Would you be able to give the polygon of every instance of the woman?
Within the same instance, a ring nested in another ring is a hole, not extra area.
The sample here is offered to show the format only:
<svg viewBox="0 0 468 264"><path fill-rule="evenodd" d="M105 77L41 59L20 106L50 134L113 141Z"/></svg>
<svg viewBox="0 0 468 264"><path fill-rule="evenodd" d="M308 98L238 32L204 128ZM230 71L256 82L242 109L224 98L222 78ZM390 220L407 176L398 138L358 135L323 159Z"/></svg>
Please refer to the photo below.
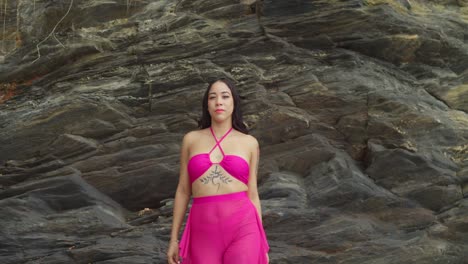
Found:
<svg viewBox="0 0 468 264"><path fill-rule="evenodd" d="M233 83L229 80L223 78L210 83L203 97L203 109L202 116L199 126L201 130L191 131L184 136L181 151L181 161L179 182L175 196L172 229L167 255L169 264L183 263L198 264L263 264L268 263L268 256L269 246L262 226L260 201L257 188L257 175L259 159L259 146L257 141L253 136L247 135L248 131L243 123L240 107L240 98ZM177 238L191 196L193 196L193 201L180 243Z"/></svg>

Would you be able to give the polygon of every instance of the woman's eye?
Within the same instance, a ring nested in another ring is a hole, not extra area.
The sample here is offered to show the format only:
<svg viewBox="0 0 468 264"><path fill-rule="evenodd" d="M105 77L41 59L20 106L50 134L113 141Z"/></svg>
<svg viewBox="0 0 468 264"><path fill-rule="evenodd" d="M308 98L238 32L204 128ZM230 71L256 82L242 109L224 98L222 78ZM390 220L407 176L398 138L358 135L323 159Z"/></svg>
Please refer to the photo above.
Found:
<svg viewBox="0 0 468 264"><path fill-rule="evenodd" d="M229 98L229 96L223 96L224 100L225 99Z"/></svg>

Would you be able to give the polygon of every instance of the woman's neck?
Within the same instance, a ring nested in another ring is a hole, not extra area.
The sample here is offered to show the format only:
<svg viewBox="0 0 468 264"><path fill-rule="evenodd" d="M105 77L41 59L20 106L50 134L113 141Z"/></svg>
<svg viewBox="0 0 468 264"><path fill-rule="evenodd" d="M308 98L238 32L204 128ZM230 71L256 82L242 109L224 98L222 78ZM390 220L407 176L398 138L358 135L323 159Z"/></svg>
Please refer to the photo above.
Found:
<svg viewBox="0 0 468 264"><path fill-rule="evenodd" d="M219 138L226 134L232 127L232 126L231 122L226 122L220 123L212 122L211 125L212 129L215 134L217 138Z"/></svg>

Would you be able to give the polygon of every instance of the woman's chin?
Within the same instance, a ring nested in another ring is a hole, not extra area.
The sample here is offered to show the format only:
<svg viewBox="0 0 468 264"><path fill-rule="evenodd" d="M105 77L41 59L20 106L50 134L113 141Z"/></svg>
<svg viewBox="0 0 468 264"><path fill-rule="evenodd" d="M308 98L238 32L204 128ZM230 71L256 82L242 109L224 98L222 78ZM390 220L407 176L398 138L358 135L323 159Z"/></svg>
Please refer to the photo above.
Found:
<svg viewBox="0 0 468 264"><path fill-rule="evenodd" d="M212 118L213 121L217 123L222 123L227 121L230 119L227 117L223 117L220 116Z"/></svg>

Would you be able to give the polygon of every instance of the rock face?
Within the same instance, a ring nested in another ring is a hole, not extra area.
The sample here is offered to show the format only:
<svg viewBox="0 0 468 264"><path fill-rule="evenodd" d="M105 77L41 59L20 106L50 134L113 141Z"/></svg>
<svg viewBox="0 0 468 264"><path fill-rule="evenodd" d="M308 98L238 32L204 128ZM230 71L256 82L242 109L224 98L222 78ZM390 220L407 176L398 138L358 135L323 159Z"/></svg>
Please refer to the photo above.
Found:
<svg viewBox="0 0 468 264"><path fill-rule="evenodd" d="M201 98L208 82L223 75L235 79L242 96L245 122L261 146L259 185L264 224L271 248L270 263L465 263L468 256L468 1L445 1L356 0L348 1L271 1L197 0L161 1L85 0L47 1L4 0L0 2L6 15L0 75L0 263L164 263L171 222L172 200L178 180L180 143L184 133L196 129L201 110Z"/></svg>

